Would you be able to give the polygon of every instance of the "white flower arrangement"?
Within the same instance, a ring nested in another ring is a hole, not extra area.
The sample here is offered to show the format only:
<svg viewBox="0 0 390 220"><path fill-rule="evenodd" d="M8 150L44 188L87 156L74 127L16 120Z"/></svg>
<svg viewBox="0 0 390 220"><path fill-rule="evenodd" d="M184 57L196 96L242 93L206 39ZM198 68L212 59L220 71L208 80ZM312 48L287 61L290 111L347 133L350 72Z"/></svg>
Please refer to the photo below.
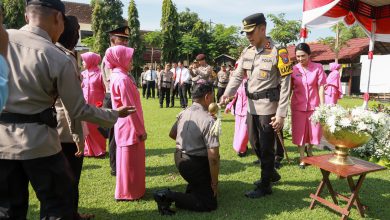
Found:
<svg viewBox="0 0 390 220"><path fill-rule="evenodd" d="M370 141L361 147L353 150L355 153L362 157L368 157L384 158L390 161L390 118L389 114L382 112L376 113L372 111L366 110L361 107L357 107L352 109L346 109L338 105L324 105L317 107L311 118L312 121L327 126L332 133L343 129L347 129L351 132L358 134L364 132L368 133L372 138Z"/></svg>

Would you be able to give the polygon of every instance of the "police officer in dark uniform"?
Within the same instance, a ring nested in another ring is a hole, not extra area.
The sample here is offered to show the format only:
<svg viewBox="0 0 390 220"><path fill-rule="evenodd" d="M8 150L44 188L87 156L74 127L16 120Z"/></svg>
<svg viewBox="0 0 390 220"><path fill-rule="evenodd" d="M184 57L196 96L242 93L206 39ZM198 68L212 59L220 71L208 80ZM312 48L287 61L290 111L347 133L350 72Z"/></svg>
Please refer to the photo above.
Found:
<svg viewBox="0 0 390 220"><path fill-rule="evenodd" d="M285 118L287 114L288 102L290 91L290 75L292 71L292 65L288 58L287 50L284 48L276 48L271 39L266 37L266 19L262 13L257 13L243 19L243 29L251 45L244 49L238 61L237 67L231 77L225 92L220 101L223 103L227 103L230 97L234 95L242 81L245 72L248 77L248 81L246 87L246 91L248 98L248 115L247 120L250 143L253 146L258 157L261 162L261 178L259 183L254 190L247 192L245 195L250 198L258 198L272 193L271 182L276 179L281 179L275 168L275 144L276 132L282 129Z"/></svg>

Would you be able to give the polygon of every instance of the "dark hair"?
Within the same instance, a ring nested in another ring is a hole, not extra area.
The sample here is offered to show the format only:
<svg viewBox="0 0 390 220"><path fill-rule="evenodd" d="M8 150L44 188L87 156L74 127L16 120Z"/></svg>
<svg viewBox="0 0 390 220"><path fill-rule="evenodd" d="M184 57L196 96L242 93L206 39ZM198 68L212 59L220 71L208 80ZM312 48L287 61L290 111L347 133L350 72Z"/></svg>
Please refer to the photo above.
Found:
<svg viewBox="0 0 390 220"><path fill-rule="evenodd" d="M311 54L311 50L309 45L306 43L300 43L296 46L295 51L296 53L298 49L299 50L303 51L309 55Z"/></svg>
<svg viewBox="0 0 390 220"><path fill-rule="evenodd" d="M192 98L195 99L203 98L205 95L211 92L212 92L212 84L203 80L198 80L194 86L193 89L192 94Z"/></svg>
<svg viewBox="0 0 390 220"><path fill-rule="evenodd" d="M66 16L66 19L64 23L64 30L59 39L58 42L62 44L65 48L69 50L73 50L75 46L76 46L79 39L79 33L80 25L79 25L77 17L73 16Z"/></svg>

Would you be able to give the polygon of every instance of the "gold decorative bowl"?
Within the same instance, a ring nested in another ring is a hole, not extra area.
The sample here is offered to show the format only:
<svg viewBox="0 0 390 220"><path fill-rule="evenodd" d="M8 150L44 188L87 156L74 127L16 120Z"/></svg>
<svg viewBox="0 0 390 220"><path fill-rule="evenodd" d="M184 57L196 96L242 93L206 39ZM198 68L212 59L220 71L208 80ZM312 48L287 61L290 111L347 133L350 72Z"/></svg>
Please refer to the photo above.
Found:
<svg viewBox="0 0 390 220"><path fill-rule="evenodd" d="M324 125L322 127L323 134L327 141L331 144L335 145L335 155L328 161L337 165L354 165L352 159L348 156L349 152L349 149L355 148L360 146L368 142L371 138L371 136L365 132L357 133L352 132L346 129L344 130L335 131L334 133L331 133L328 126Z"/></svg>

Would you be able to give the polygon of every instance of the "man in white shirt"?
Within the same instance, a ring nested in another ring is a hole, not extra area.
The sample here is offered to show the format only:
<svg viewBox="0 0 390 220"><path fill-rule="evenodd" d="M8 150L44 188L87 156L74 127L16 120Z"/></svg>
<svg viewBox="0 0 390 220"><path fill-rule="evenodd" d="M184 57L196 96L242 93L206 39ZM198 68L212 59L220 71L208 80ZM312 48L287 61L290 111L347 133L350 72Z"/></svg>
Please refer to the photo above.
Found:
<svg viewBox="0 0 390 220"><path fill-rule="evenodd" d="M186 92L186 87L185 82L191 80L191 76L189 70L182 65L184 64L180 61L178 62L178 66L176 69L176 76L175 85L178 85L178 90L180 98L180 102L181 106L183 109L187 107L188 101L187 95Z"/></svg>
<svg viewBox="0 0 390 220"><path fill-rule="evenodd" d="M177 98L178 92L178 84L174 83L173 87L172 85L171 96L171 106L169 107L173 108L174 107L175 95ZM172 62L172 69L170 70L173 74L173 80L175 83L176 77L177 64L176 62Z"/></svg>
<svg viewBox="0 0 390 220"><path fill-rule="evenodd" d="M144 78L146 81L147 86L147 90L146 99L148 99L150 97L155 98L155 89L157 77L157 74L155 70L154 71L150 65L148 72L147 70L145 73Z"/></svg>

